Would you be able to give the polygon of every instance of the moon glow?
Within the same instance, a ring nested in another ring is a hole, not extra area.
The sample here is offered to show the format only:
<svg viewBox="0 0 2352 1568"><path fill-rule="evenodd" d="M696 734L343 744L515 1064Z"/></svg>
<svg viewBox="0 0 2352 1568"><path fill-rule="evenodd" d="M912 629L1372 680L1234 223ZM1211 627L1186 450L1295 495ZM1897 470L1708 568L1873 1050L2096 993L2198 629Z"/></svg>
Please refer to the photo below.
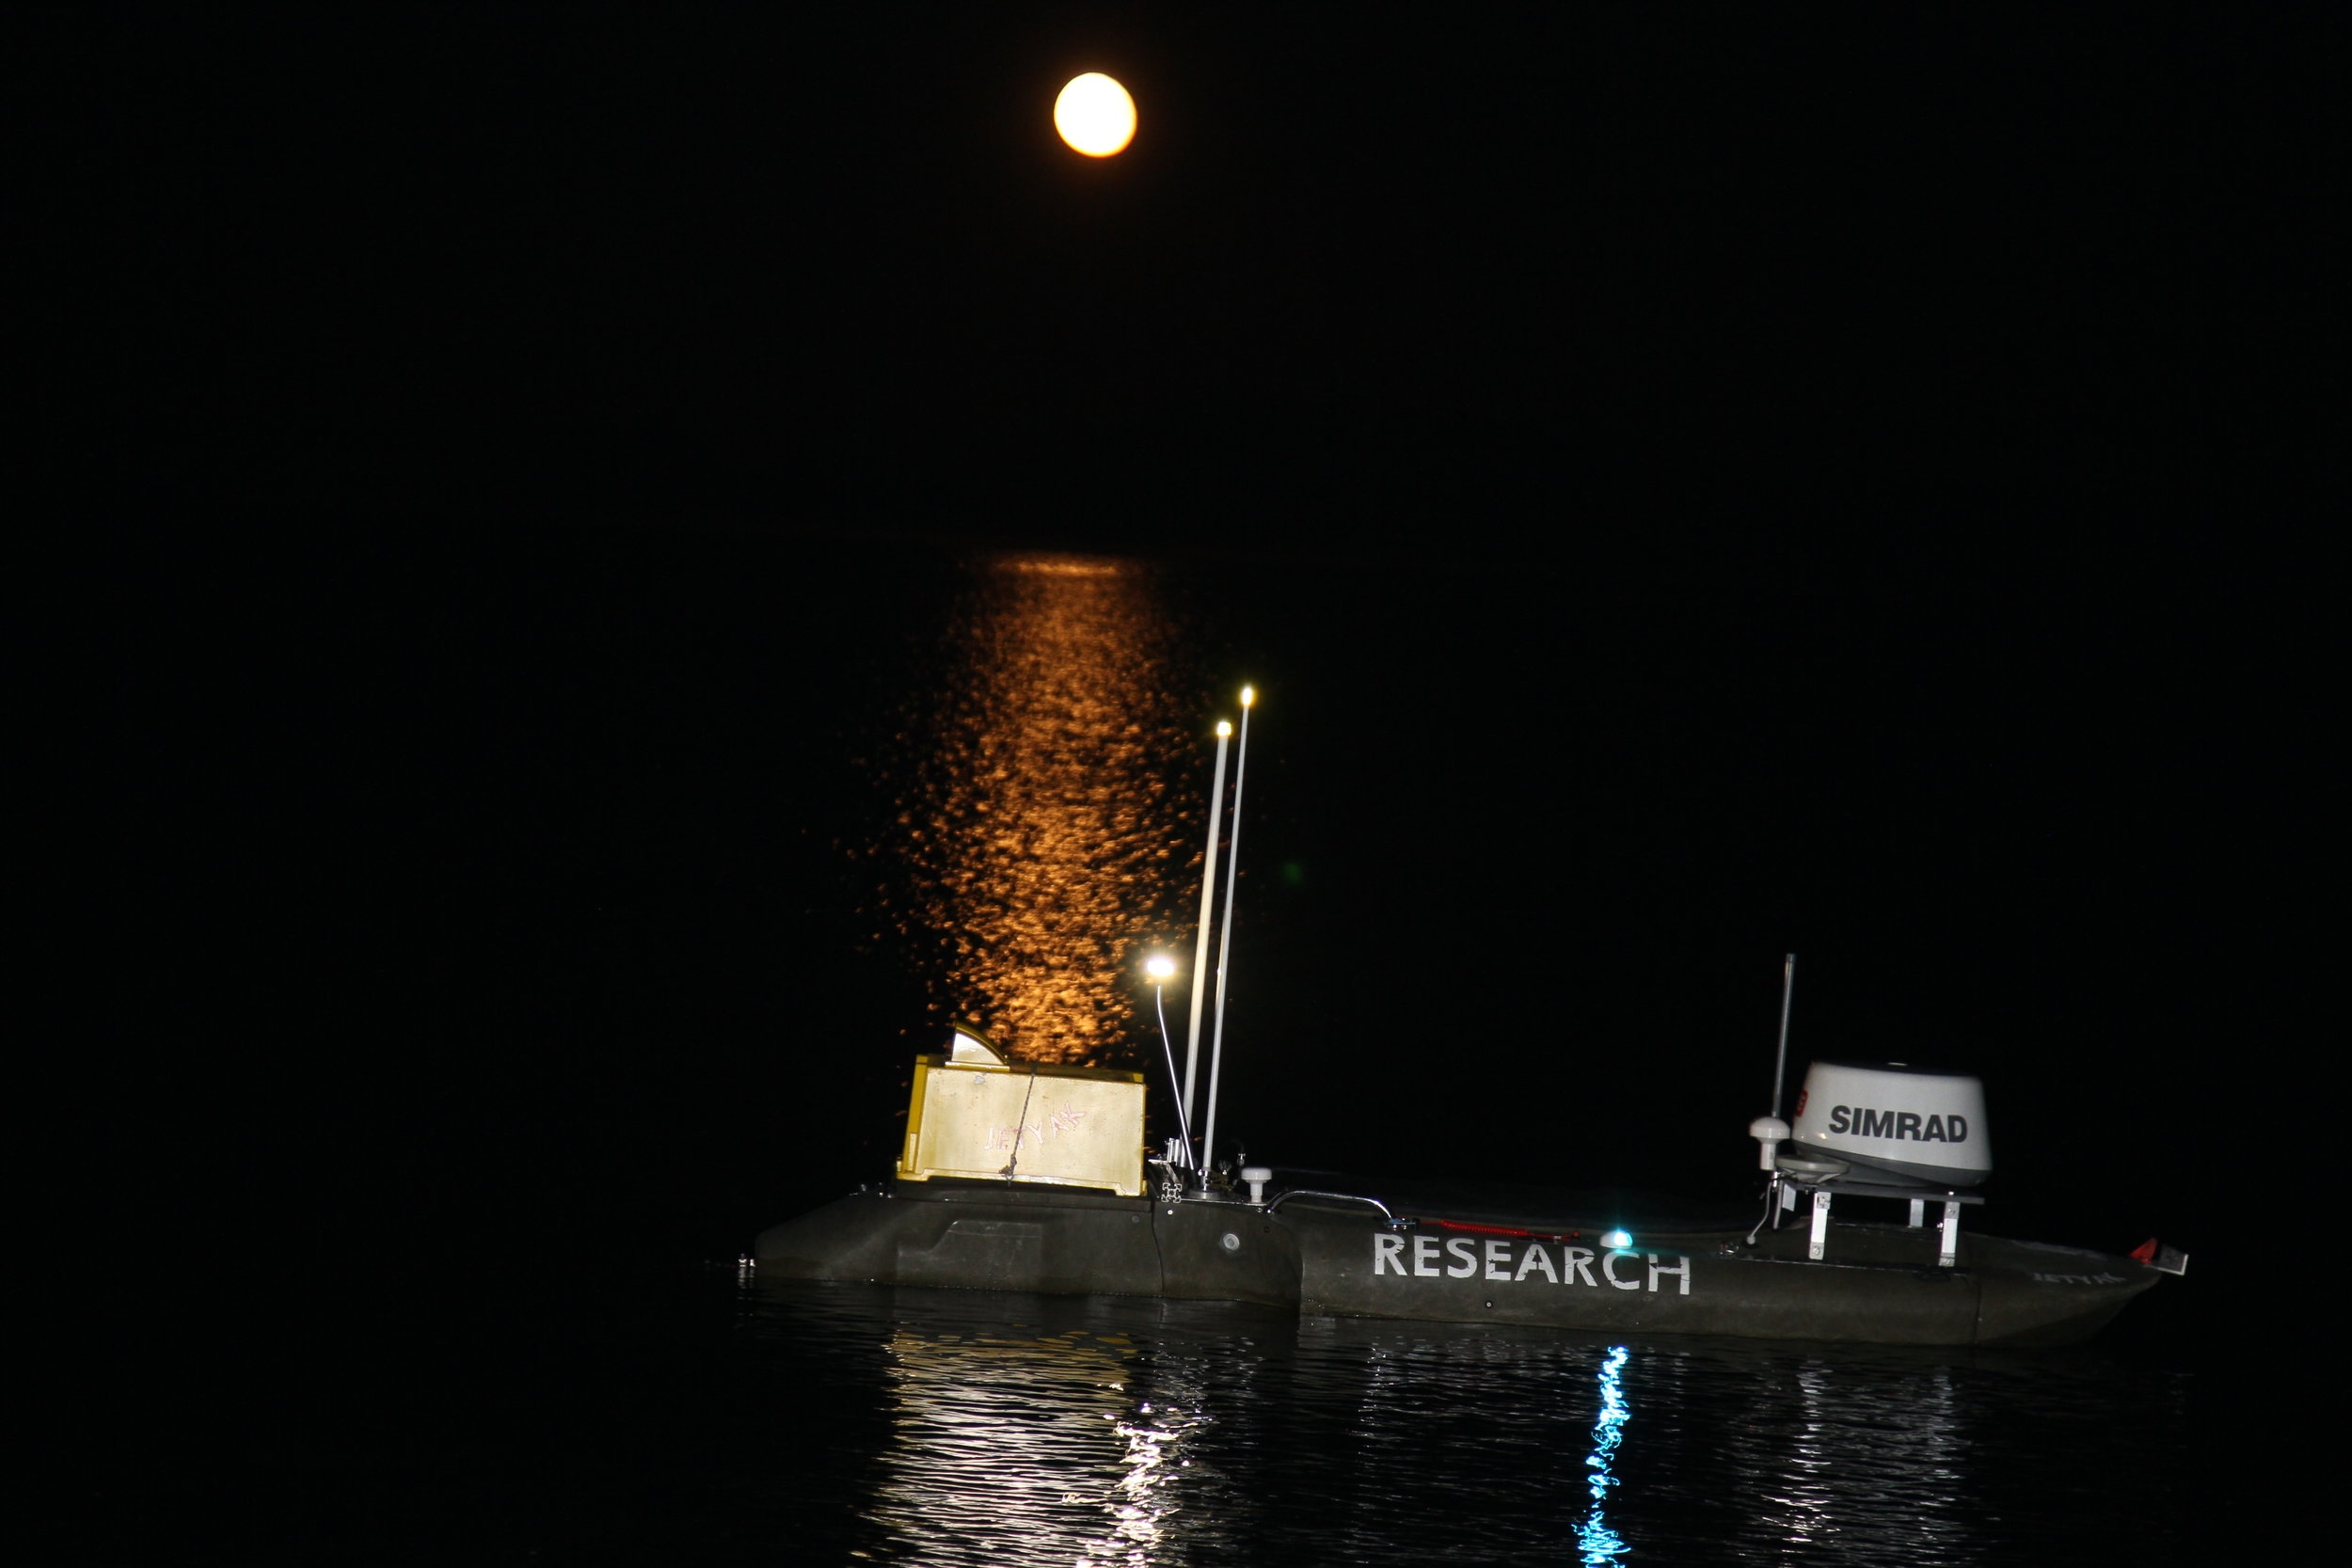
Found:
<svg viewBox="0 0 2352 1568"><path fill-rule="evenodd" d="M1061 90L1054 108L1055 128L1072 149L1089 157L1108 157L1124 150L1134 136L1136 121L1134 101L1117 80L1098 72L1087 72L1072 79Z"/></svg>

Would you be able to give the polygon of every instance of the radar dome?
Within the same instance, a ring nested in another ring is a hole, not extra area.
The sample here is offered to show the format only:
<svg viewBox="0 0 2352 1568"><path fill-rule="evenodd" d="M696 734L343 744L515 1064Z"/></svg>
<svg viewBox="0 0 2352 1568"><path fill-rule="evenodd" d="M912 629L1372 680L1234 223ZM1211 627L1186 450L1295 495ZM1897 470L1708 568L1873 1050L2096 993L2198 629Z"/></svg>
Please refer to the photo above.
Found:
<svg viewBox="0 0 2352 1568"><path fill-rule="evenodd" d="M1986 1180L1992 1169L1981 1082L1976 1077L1899 1064L1816 1061L1808 1067L1794 1122L1792 1145L1807 1153L1822 1152L1867 1169L1869 1174L1943 1187L1970 1186Z"/></svg>

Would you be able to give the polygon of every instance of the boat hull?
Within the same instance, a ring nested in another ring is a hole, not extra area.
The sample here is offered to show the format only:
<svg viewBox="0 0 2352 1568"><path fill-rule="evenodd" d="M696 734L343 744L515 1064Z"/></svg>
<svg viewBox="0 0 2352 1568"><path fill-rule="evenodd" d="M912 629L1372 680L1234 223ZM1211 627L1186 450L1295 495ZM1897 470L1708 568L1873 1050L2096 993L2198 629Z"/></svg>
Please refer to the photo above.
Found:
<svg viewBox="0 0 2352 1568"><path fill-rule="evenodd" d="M1933 1232L1871 1226L1836 1226L1823 1261L1806 1259L1802 1232L1766 1233L1753 1248L1739 1232L1649 1237L1629 1249L1602 1248L1590 1235L1530 1236L1425 1226L1399 1231L1374 1218L1304 1212L1292 1214L1302 1259L1300 1310L1309 1314L1452 1322L1486 1322L1605 1332L1662 1332L1924 1346L2066 1344L2087 1338L2161 1275L2125 1258L1966 1236L1956 1267L1937 1266Z"/></svg>
<svg viewBox="0 0 2352 1568"><path fill-rule="evenodd" d="M2086 1339L2163 1275L2129 1258L1963 1234L1955 1267L1938 1267L1933 1229L1835 1223L1824 1260L1808 1259L1802 1230L1767 1231L1752 1245L1740 1231L1647 1235L1631 1247L1604 1248L1590 1234L1427 1219L1396 1225L1369 1210L1292 1203L1276 1212L1239 1202L1168 1202L1052 1186L933 1181L858 1193L760 1234L752 1256L762 1279L851 1281L900 1286L1241 1301L1323 1316L1466 1323L1488 1322L1580 1331L1672 1333L1924 1346L2048 1346Z"/></svg>
<svg viewBox="0 0 2352 1568"><path fill-rule="evenodd" d="M1293 1307L1298 1303L1299 1259L1294 1232L1281 1219L1244 1203L1161 1203L1073 1188L956 1181L904 1182L853 1195L759 1234L752 1257L763 1279L850 1280L893 1285L1237 1301Z"/></svg>

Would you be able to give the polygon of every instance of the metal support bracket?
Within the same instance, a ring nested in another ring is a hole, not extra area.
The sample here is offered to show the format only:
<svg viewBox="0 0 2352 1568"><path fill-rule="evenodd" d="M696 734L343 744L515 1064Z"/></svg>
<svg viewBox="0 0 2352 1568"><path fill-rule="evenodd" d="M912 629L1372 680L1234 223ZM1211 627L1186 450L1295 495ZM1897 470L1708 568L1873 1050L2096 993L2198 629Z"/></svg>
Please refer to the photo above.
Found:
<svg viewBox="0 0 2352 1568"><path fill-rule="evenodd" d="M1958 1189L1931 1190L1922 1196L1917 1188L1843 1177L1822 1180L1790 1180L1779 1187L1780 1206L1793 1211L1800 1192L1810 1194L1810 1229L1806 1257L1814 1261L1824 1259L1833 1197L1839 1195L1907 1200L1910 1229L1926 1229L1928 1204L1940 1203L1942 1213L1938 1238L1938 1265L1947 1268L1957 1267L1959 1218L1963 1206L1985 1201L1979 1193Z"/></svg>

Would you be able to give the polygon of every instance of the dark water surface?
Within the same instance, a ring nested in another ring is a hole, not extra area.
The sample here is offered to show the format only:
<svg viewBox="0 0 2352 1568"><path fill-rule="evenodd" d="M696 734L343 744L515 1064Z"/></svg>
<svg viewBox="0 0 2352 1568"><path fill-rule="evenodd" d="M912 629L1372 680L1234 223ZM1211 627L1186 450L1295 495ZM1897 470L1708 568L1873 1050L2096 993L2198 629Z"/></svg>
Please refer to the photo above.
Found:
<svg viewBox="0 0 2352 1568"><path fill-rule="evenodd" d="M1910 1352L1698 1338L1625 1339L1438 1324L1311 1319L1230 1306L837 1286L754 1286L715 1271L702 1280L548 1295L530 1311L464 1298L414 1299L396 1323L358 1298L340 1320L278 1323L262 1386L240 1386L251 1366L187 1367L114 1411L118 1473L49 1560L1002 1564L1806 1563L1929 1568L1965 1564L2187 1560L2201 1449L2187 1375L2095 1350L2033 1355Z"/></svg>
<svg viewBox="0 0 2352 1568"><path fill-rule="evenodd" d="M797 1514L852 1555L881 1560L979 1564L1770 1561L1931 1566L2166 1551L2191 1455L2184 1379L2133 1374L2095 1355L2022 1359L1690 1339L1627 1342L1450 1325L1285 1318L1198 1305L780 1287L748 1299L739 1333L754 1375L785 1386L828 1377L880 1403L887 1427L815 1468L744 1478L746 1505Z"/></svg>

